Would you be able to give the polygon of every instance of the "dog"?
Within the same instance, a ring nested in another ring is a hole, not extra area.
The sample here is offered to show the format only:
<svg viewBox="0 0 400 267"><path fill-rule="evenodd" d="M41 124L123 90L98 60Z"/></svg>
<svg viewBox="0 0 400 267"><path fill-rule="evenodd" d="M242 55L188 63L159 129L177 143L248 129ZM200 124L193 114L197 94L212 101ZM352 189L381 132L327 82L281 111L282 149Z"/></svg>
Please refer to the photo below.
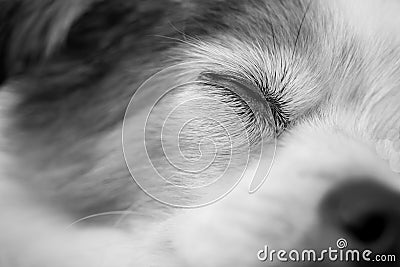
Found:
<svg viewBox="0 0 400 267"><path fill-rule="evenodd" d="M397 266L400 246L400 187L399 110L400 90L399 2L392 0L373 1L261 0L34 0L1 0L0 5L1 154L0 203L2 215L0 222L0 266L24 267L41 266L83 267L182 266L279 266L283 265L362 266ZM349 261L347 248L358 255Z"/></svg>

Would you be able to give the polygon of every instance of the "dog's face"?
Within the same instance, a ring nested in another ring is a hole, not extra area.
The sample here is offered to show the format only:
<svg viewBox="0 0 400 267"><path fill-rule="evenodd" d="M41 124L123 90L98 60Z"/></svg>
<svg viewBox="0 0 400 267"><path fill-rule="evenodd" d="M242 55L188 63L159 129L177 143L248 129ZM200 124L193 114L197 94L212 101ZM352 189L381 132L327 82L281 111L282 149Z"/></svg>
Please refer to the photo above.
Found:
<svg viewBox="0 0 400 267"><path fill-rule="evenodd" d="M399 207L400 135L399 113L400 87L400 56L397 11L400 7L396 1L367 1L239 1L153 0L13 1L5 0L0 3L0 39L2 96L2 159L0 189L2 214L0 240L2 266L127 266L253 266L290 264L359 265L378 265L376 255L400 257ZM345 253L344 241L348 242L348 248L373 251L368 257L357 261L333 260L326 256L322 262L296 260L293 250L314 249L318 253L330 247ZM392 258L384 264L396 266Z"/></svg>

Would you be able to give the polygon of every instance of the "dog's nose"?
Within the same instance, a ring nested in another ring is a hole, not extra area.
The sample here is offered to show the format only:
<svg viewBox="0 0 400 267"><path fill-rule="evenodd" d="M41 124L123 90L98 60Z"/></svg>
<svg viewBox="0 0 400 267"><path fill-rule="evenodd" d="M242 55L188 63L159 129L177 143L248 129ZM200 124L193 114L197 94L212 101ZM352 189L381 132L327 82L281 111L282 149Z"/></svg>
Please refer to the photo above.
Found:
<svg viewBox="0 0 400 267"><path fill-rule="evenodd" d="M397 192L370 180L348 182L337 187L328 193L321 205L321 213L324 219L324 223L329 224L344 234L353 245L370 249L376 252L398 252L400 248L400 194Z"/></svg>

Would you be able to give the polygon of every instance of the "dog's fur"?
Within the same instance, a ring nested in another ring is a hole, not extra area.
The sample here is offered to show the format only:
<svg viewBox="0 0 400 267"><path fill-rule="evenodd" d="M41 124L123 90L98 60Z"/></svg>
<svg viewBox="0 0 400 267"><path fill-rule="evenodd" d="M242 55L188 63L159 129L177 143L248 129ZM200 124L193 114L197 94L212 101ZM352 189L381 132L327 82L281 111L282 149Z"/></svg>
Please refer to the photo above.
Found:
<svg viewBox="0 0 400 267"><path fill-rule="evenodd" d="M126 267L131 266L258 266L257 251L267 244L273 248L325 248L333 245L338 238L346 237L353 247L370 246L375 252L396 254L400 248L400 236L396 226L400 223L398 174L400 161L394 147L384 147L385 161L376 152L377 143L391 130L399 130L400 66L398 3L394 1L340 1L204 0L1 0L0 5L1 152L0 203L0 266ZM208 192L182 191L171 185L155 182L155 168L162 175L173 175L183 185L195 185L207 182L222 174L227 162L233 165L229 173L233 179L244 177L230 193L215 203L192 209L172 207L155 200L154 196L175 206L200 205L208 201ZM393 239L366 243L343 222L341 213L351 213L357 222L369 210L382 214L390 221L388 233ZM205 138L213 139L212 145L223 150L215 157L214 166L201 172L184 172L165 161L164 148L174 163L182 152L187 160L179 163L184 170L209 146L192 146ZM248 189L258 164L269 166L273 156L269 152L259 160L255 157L262 142L269 150L276 135L277 139L276 153L266 182L252 195ZM193 118L201 116L224 121L224 128L196 120L175 147L177 129ZM127 111L128 103L142 83L154 74L175 65L158 77L134 103L135 112ZM184 84L154 104L149 95L170 86ZM249 112L239 95L249 103L255 103L256 112ZM169 124L163 122L170 111L172 118ZM224 140L224 129L234 139ZM149 158L155 166L148 168L146 164ZM143 111L155 105L150 115ZM147 151L140 150L145 140ZM146 141L141 131L146 128ZM129 159L136 163L129 167Z"/></svg>

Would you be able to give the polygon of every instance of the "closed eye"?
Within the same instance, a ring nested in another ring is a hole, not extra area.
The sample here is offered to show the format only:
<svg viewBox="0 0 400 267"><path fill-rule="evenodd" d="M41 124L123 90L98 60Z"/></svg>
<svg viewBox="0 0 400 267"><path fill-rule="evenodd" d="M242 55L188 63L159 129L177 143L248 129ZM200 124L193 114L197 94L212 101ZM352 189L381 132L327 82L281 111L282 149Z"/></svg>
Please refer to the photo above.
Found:
<svg viewBox="0 0 400 267"><path fill-rule="evenodd" d="M222 89L222 94L229 96L229 100L236 104L237 112L244 116L249 116L252 121L263 127L268 127L275 135L279 135L286 128L289 123L289 114L285 111L285 107L288 103L279 92L275 92L259 88L259 86L242 78L237 75L227 73L223 74L219 74L210 72L204 72L201 78L204 80L204 84L211 86L220 92Z"/></svg>

